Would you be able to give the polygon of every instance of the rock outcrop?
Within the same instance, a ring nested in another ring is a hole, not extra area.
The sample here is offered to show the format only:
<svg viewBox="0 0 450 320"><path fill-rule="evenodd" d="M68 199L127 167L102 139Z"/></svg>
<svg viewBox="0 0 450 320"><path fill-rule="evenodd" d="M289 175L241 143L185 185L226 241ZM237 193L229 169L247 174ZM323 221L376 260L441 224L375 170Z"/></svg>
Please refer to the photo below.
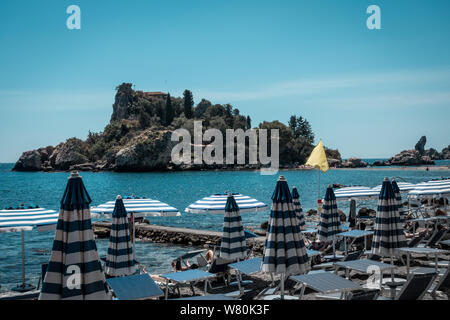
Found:
<svg viewBox="0 0 450 320"><path fill-rule="evenodd" d="M368 163L363 161L359 158L349 158L343 162L337 167L342 168L358 168L367 167L368 165Z"/></svg>
<svg viewBox="0 0 450 320"><path fill-rule="evenodd" d="M54 151L54 147L49 146L47 147L38 149L24 152L14 166L13 170L20 171L41 171L48 162L51 155Z"/></svg>
<svg viewBox="0 0 450 320"><path fill-rule="evenodd" d="M137 137L128 145L117 152L114 163L112 167L117 171L134 171L137 167L138 171L157 170L165 170L171 162L171 151L176 142L172 142L171 139L172 131L160 131L154 132L147 130Z"/></svg>
<svg viewBox="0 0 450 320"><path fill-rule="evenodd" d="M441 153L441 160L450 160L450 144L449 146L443 149Z"/></svg>
<svg viewBox="0 0 450 320"><path fill-rule="evenodd" d="M433 165L435 164L434 160L443 160L450 159L450 146L445 148L440 152L433 148L425 149L426 141L427 141L425 136L422 136L416 144L415 149L411 150L405 150L396 155L388 160L384 161L375 161L371 166L404 166L427 165Z"/></svg>
<svg viewBox="0 0 450 320"><path fill-rule="evenodd" d="M419 151L415 150L405 150L398 154L388 160L388 164L391 165L403 166L424 165L434 165L434 161L428 156L424 156L420 155Z"/></svg>

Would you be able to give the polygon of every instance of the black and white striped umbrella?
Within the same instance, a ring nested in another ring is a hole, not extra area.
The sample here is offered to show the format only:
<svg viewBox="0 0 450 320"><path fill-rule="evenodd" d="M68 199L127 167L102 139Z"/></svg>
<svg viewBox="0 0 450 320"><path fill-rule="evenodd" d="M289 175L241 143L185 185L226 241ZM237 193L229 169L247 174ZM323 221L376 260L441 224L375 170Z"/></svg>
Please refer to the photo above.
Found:
<svg viewBox="0 0 450 320"><path fill-rule="evenodd" d="M406 239L403 231L403 227L400 221L400 216L398 208L398 203L391 183L388 178L385 178L383 182L379 197L375 223L374 230L374 235L372 245L372 253L381 256L394 256L398 254L398 249L402 247L406 247Z"/></svg>
<svg viewBox="0 0 450 320"><path fill-rule="evenodd" d="M273 201L268 226L268 231L264 251L261 271L281 275L281 293L282 299L284 294L284 280L286 276L306 273L310 267L303 236L300 229L293 204L292 197L286 180L284 176L279 176L275 190L272 196Z"/></svg>
<svg viewBox="0 0 450 320"><path fill-rule="evenodd" d="M320 219L318 230L318 239L325 242L334 241L335 239L335 235L343 231L342 230L339 215L337 209L336 198L332 187L329 185L326 191L326 194L324 199L323 210L321 214Z"/></svg>
<svg viewBox="0 0 450 320"><path fill-rule="evenodd" d="M239 208L232 194L229 194L225 208L223 231L222 239L221 241L220 256L225 259L235 260L236 259L245 259L247 250L246 243L246 239L243 226L241 217L239 212Z"/></svg>
<svg viewBox="0 0 450 320"><path fill-rule="evenodd" d="M205 214L225 214L225 207L229 193L218 193L201 199L190 205L184 211L188 213ZM263 203L256 199L252 198L248 196L237 193L232 193L238 206L239 206L240 213L247 213L264 211L267 209L267 205Z"/></svg>
<svg viewBox="0 0 450 320"><path fill-rule="evenodd" d="M404 223L404 218L405 220L404 213L403 202L402 200L401 191L396 181L397 180L392 179L392 186L396 200L398 204L398 208L400 217L400 222L403 223Z"/></svg>
<svg viewBox="0 0 450 320"><path fill-rule="evenodd" d="M116 200L115 207L112 216L112 222L107 255L105 266L106 266L105 271L106 274L113 277L131 275L136 272L136 268L133 250L133 247L130 236L130 231L127 214L123 201L121 196L118 196Z"/></svg>
<svg viewBox="0 0 450 320"><path fill-rule="evenodd" d="M295 210L299 225L300 229L302 229L302 230L306 228L306 224L304 215L299 198L300 198L300 196L296 187L294 186L292 190L292 194L294 209Z"/></svg>
<svg viewBox="0 0 450 320"><path fill-rule="evenodd" d="M11 208L3 210L0 210L0 233L7 232L21 232L22 244L22 283L16 287L12 288L13 291L26 292L35 289L34 286L25 282L25 237L24 231L29 231L35 228L39 231L47 231L55 229L58 219L58 215L57 211L31 206L26 209L24 205L18 208Z"/></svg>
<svg viewBox="0 0 450 320"><path fill-rule="evenodd" d="M108 298L105 276L102 269L94 238L89 207L91 200L81 178L77 172L73 172L69 178L61 203L60 212L50 259L39 297L40 300L59 300L63 299L78 300L103 300Z"/></svg>
<svg viewBox="0 0 450 320"><path fill-rule="evenodd" d="M409 198L429 198L442 197L446 197L450 196L450 179L444 179L440 180L433 180L417 184L414 189L409 192L408 195Z"/></svg>

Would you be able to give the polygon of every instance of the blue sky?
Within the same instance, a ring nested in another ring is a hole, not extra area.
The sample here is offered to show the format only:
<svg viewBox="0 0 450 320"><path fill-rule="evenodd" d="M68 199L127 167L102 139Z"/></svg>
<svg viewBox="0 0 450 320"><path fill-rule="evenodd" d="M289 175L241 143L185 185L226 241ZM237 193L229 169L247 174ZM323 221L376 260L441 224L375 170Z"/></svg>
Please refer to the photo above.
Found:
<svg viewBox="0 0 450 320"><path fill-rule="evenodd" d="M203 97L215 103L230 103L243 113L251 116L254 126L264 120L279 120L287 123L291 114L303 115L309 120L318 138L322 138L325 145L339 149L344 157L389 157L403 149L412 148L421 135L427 135L428 146L440 150L450 143L450 1L319 0L315 1L214 1L144 1L62 0L22 1L0 1L0 162L15 162L23 151L57 143L74 136L84 139L89 131L101 131L110 119L116 86L123 82L133 82L137 89L148 91L170 91L171 95L180 96L185 88L192 90L196 103ZM66 8L73 3L81 7L81 30L67 30L66 25ZM381 7L381 30L369 30L366 26L366 9L371 3Z"/></svg>

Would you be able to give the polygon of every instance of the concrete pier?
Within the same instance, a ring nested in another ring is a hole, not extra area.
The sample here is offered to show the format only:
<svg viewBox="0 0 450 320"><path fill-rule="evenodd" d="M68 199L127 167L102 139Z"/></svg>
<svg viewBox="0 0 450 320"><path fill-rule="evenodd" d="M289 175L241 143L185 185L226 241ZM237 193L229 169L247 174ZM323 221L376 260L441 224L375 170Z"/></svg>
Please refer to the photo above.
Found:
<svg viewBox="0 0 450 320"><path fill-rule="evenodd" d="M207 248L211 248L220 246L222 232L184 228L169 227L144 223L136 223L136 227L135 232L136 238L145 241L157 243L169 243L179 245L183 245ZM109 237L111 222L95 222L93 225L94 232L98 238L105 238ZM247 246L255 254L262 254L265 241L265 237L254 237L256 238L247 239Z"/></svg>

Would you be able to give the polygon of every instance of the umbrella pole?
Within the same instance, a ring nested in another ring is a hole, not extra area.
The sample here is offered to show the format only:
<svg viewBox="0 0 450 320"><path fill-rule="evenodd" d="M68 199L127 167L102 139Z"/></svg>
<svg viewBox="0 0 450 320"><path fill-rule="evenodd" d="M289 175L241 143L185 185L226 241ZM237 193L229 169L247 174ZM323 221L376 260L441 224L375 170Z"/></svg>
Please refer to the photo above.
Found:
<svg viewBox="0 0 450 320"><path fill-rule="evenodd" d="M25 253L24 236L24 230L21 231L22 245L22 287L25 288Z"/></svg>
<svg viewBox="0 0 450 320"><path fill-rule="evenodd" d="M320 169L318 169L318 199L320 199Z"/></svg>
<svg viewBox="0 0 450 320"><path fill-rule="evenodd" d="M335 235L333 235L333 245L332 243L333 249L333 256L334 260L336 259L336 255L335 240Z"/></svg>
<svg viewBox="0 0 450 320"><path fill-rule="evenodd" d="M394 281L394 273L393 268L391 268L391 279L393 283ZM394 267L394 263L393 256L392 253L390 258L392 267L393 267Z"/></svg>
<svg viewBox="0 0 450 320"><path fill-rule="evenodd" d="M133 227L132 231L132 235L133 243L132 241L133 249L133 260L135 260L135 221L134 214L132 211L130 215L131 219L132 227Z"/></svg>
<svg viewBox="0 0 450 320"><path fill-rule="evenodd" d="M284 300L284 287L285 275L283 272L281 275L280 290L280 299L283 300Z"/></svg>

